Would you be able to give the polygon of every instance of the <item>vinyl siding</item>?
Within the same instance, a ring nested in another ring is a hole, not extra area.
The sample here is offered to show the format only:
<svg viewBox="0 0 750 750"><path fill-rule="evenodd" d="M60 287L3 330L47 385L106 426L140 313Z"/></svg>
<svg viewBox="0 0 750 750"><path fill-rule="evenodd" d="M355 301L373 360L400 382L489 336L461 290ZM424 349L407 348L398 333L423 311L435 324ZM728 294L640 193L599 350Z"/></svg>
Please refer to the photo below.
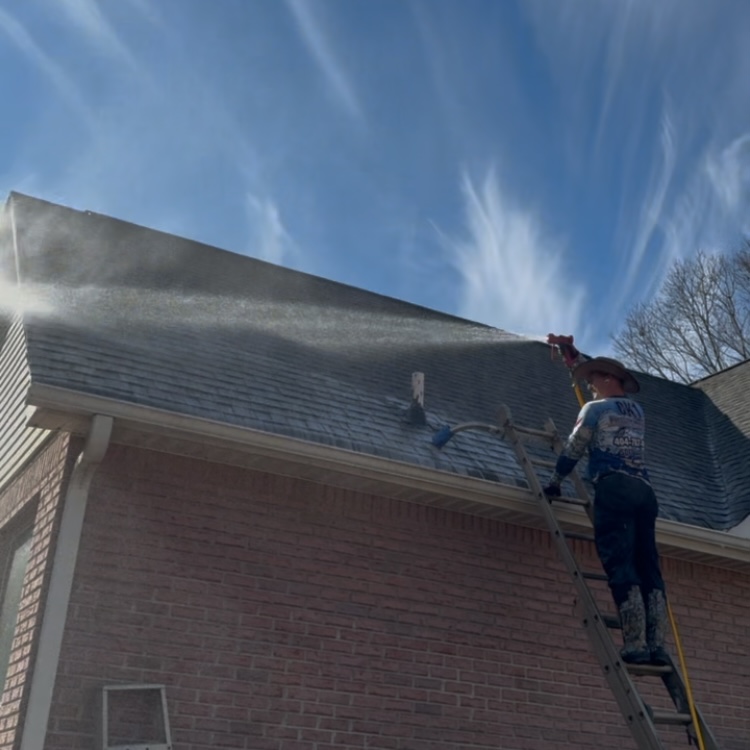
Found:
<svg viewBox="0 0 750 750"><path fill-rule="evenodd" d="M26 357L25 337L21 320L17 317L10 324L0 352L0 426L0 492L14 476L30 459L52 433L48 431L28 427L26 415L26 396L30 381L30 375Z"/></svg>

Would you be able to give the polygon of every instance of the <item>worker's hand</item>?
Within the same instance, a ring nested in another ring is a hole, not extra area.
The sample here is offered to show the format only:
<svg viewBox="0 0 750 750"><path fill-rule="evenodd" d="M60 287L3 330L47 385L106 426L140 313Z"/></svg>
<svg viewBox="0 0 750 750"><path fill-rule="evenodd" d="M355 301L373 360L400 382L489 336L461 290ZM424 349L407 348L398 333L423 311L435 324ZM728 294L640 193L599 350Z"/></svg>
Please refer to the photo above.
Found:
<svg viewBox="0 0 750 750"><path fill-rule="evenodd" d="M544 494L548 497L560 497L561 493L560 485L556 484L550 484L543 488Z"/></svg>

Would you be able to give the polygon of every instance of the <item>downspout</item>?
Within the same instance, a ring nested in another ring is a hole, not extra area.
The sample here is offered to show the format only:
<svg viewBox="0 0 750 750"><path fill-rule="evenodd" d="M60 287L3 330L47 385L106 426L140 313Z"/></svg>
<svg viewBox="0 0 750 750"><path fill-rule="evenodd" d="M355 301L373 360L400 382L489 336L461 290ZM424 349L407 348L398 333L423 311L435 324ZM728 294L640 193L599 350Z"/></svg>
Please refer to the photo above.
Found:
<svg viewBox="0 0 750 750"><path fill-rule="evenodd" d="M73 580L85 513L91 481L109 446L113 423L112 417L95 414L93 418L83 451L79 455L74 466L64 501L61 520L57 538L49 586L44 607L38 650L33 668L28 704L22 727L20 750L43 750L47 729Z"/></svg>

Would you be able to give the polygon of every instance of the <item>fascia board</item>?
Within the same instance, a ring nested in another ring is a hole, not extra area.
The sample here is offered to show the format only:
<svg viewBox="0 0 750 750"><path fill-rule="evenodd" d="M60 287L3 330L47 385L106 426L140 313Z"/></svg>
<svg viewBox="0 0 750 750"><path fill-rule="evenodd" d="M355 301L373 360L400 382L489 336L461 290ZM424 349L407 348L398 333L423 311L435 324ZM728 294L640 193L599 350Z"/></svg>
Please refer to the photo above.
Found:
<svg viewBox="0 0 750 750"><path fill-rule="evenodd" d="M272 460L316 467L392 488L396 486L446 500L428 503L443 507L540 527L541 517L534 498L528 490L406 463L225 423L37 383L31 383L27 401L35 410L30 421L34 426L85 434L91 418L97 414L109 415L115 419L112 442L133 443L132 435L140 433L192 441L216 451L206 460L218 460L215 456L223 450L241 451L266 457ZM750 565L750 540L720 531L659 519L657 523L657 537L664 550L693 561L743 568ZM561 507L557 512L561 524L573 528L588 528L590 524L581 509Z"/></svg>
<svg viewBox="0 0 750 750"><path fill-rule="evenodd" d="M30 415L30 424L40 428L85 434L91 417L95 414L107 414L115 419L112 442L132 443L131 435L137 431L159 435L173 435L179 439L199 440L203 446L235 450L239 448L273 459L305 463L329 470L399 485L456 499L475 500L494 505L502 505L512 512L524 513L531 518L537 516L533 499L526 490L422 467L412 464L244 427L74 391L54 386L31 384L26 402L36 410Z"/></svg>

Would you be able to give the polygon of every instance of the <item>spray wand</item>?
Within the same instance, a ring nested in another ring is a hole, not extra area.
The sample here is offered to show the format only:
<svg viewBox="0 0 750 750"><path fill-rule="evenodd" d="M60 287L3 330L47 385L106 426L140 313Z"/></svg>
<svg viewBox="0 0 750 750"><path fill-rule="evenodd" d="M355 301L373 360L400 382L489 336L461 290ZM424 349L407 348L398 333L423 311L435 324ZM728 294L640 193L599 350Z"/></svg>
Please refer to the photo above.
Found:
<svg viewBox="0 0 750 750"><path fill-rule="evenodd" d="M551 347L551 355L554 360L556 351L557 352L570 372L572 381L572 386L576 395L580 407L584 406L585 400L582 390L572 376L573 371L576 366L589 358L579 352L579 350L575 347L573 335L566 336L564 335L548 334L547 342Z"/></svg>

